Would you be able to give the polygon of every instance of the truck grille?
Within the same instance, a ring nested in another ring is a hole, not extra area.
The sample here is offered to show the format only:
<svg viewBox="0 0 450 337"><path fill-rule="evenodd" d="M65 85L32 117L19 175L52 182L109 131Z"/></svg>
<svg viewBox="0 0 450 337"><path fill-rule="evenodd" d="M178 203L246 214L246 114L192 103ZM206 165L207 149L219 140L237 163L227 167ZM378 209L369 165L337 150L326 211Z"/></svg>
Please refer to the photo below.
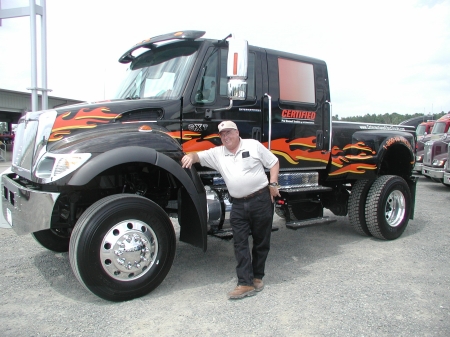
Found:
<svg viewBox="0 0 450 337"><path fill-rule="evenodd" d="M447 163L447 167L449 167L450 161L450 143L448 144L448 148Z"/></svg>
<svg viewBox="0 0 450 337"><path fill-rule="evenodd" d="M30 112L25 116L20 119L16 131L12 163L12 170L19 175L29 180L33 180L31 178L33 167L38 159L39 156L42 155L41 151L45 151L46 145L51 133L51 130L56 117L56 110L48 110L44 111Z"/></svg>
<svg viewBox="0 0 450 337"><path fill-rule="evenodd" d="M432 156L433 158L433 152L432 154L433 146L431 142L431 144L427 142L425 145L424 149L424 153L423 164L426 165L431 166Z"/></svg>

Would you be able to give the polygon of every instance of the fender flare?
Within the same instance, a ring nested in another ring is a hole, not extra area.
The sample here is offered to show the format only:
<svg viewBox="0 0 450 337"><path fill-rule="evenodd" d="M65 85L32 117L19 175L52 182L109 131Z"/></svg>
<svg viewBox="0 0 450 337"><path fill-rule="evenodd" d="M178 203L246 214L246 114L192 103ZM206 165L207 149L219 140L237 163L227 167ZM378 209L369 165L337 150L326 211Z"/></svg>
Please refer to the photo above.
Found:
<svg viewBox="0 0 450 337"><path fill-rule="evenodd" d="M407 138L400 135L396 135L391 137L390 137L383 140L380 147L379 154L378 152L379 162L381 162L382 161L389 150L390 147L394 145L400 145L408 149L408 152L410 156L410 159L411 167L414 167L415 155L414 151L410 142Z"/></svg>
<svg viewBox="0 0 450 337"><path fill-rule="evenodd" d="M177 178L183 186L179 195L179 203L181 206L178 212L179 216L180 232L180 240L201 248L206 252L207 244L207 216L206 193L203 185L195 169L191 168L190 170L184 169L170 157L151 148L135 146L128 146L113 149L113 150L100 154L90 160L75 173L67 183L71 186L82 186L88 183L91 179L107 169L114 166L126 163L135 162L145 162L159 167L167 171Z"/></svg>

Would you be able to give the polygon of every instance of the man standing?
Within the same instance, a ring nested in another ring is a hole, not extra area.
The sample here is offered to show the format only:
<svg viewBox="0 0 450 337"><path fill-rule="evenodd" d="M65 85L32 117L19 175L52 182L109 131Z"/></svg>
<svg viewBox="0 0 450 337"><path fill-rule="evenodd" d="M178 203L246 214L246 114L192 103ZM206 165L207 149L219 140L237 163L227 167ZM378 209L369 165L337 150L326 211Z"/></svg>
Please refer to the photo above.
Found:
<svg viewBox="0 0 450 337"><path fill-rule="evenodd" d="M236 270L238 279L237 287L227 295L231 299L237 299L255 295L255 293L263 290L264 284L262 280L264 276L265 264L270 247L270 241L273 217L273 207L274 197L280 196L278 189L279 162L275 155L273 154L259 142L253 139L241 139L236 124L231 121L223 121L218 126L219 134L223 145L208 150L195 153L190 153L184 156L181 161L183 168L189 168L195 163L215 169L221 174L227 186L229 193L232 198L232 208L230 216L230 221L233 232L234 244L234 251L237 262ZM250 248L248 238L251 233L253 240L253 247L250 254ZM270 181L269 185L264 168L268 168L270 172Z"/></svg>

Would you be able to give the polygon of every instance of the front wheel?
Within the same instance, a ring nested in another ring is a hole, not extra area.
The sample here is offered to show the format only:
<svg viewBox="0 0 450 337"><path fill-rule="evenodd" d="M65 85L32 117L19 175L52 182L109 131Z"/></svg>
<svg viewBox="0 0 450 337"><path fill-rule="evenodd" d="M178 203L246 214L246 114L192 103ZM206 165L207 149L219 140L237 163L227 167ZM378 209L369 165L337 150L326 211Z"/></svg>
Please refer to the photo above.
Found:
<svg viewBox="0 0 450 337"><path fill-rule="evenodd" d="M374 237L390 240L397 239L404 231L408 223L411 210L412 203L410 190L408 185L404 179L398 176L386 175L378 178L373 184L369 191L366 203L366 211L365 213L367 225L370 232Z"/></svg>
<svg viewBox="0 0 450 337"><path fill-rule="evenodd" d="M73 231L70 242L69 257L74 274L83 286L96 295L104 299L114 301L125 301L145 295L157 287L164 279L168 273L174 260L176 245L176 239L173 225L165 212L155 203L141 196L125 194L108 196L96 202L85 211L78 221Z"/></svg>

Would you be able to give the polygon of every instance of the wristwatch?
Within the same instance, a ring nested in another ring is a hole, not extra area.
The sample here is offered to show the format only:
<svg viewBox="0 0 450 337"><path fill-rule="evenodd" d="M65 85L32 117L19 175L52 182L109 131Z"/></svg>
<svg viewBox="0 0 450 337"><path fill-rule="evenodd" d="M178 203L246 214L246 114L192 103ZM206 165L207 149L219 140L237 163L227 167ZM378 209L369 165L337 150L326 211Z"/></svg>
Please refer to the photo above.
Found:
<svg viewBox="0 0 450 337"><path fill-rule="evenodd" d="M278 188L281 186L277 183L279 182L274 182L267 184L271 187L275 187Z"/></svg>

